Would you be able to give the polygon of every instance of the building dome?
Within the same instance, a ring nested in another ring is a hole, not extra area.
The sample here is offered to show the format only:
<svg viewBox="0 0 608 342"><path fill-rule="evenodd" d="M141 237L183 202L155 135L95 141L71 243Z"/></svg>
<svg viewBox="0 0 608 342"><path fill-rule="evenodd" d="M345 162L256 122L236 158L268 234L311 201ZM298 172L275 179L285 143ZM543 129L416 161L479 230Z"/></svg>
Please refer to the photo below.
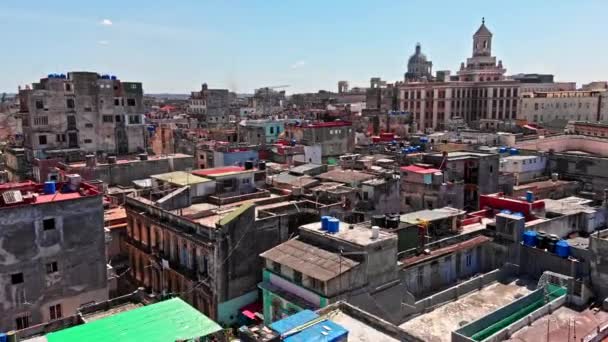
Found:
<svg viewBox="0 0 608 342"><path fill-rule="evenodd" d="M416 43L415 52L408 60L407 68L408 72L405 74L405 79L413 81L423 79L421 78L431 79L432 62L428 61L426 55L421 52L421 47L420 43Z"/></svg>
<svg viewBox="0 0 608 342"><path fill-rule="evenodd" d="M426 63L427 59L426 55L421 52L421 47L420 43L416 44L415 54L411 55L408 61L408 64L419 63Z"/></svg>

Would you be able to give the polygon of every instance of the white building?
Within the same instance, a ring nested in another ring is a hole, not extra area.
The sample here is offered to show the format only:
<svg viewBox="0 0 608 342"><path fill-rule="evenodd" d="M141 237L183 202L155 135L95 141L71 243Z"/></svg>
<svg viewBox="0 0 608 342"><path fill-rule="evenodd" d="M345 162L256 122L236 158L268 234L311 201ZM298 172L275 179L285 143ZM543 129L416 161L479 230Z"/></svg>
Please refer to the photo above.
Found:
<svg viewBox="0 0 608 342"><path fill-rule="evenodd" d="M544 123L561 120L565 122L572 120L582 121L600 121L608 119L608 107L605 103L608 99L606 91L559 91L557 92L536 92L524 95L520 101L521 103L518 119L525 120L529 122Z"/></svg>
<svg viewBox="0 0 608 342"><path fill-rule="evenodd" d="M501 173L513 173L517 184L530 181L543 176L545 171L547 158L543 155L516 155L505 157L500 159L499 169Z"/></svg>

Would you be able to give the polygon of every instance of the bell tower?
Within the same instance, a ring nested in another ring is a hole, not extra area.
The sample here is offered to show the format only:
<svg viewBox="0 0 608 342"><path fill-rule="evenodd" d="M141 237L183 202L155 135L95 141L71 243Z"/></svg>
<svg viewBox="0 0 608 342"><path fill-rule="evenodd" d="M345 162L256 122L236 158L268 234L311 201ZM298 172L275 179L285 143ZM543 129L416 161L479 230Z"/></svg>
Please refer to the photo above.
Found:
<svg viewBox="0 0 608 342"><path fill-rule="evenodd" d="M492 34L485 25L485 18L482 18L482 23L478 30L477 30L473 36L473 57L480 56L491 56Z"/></svg>

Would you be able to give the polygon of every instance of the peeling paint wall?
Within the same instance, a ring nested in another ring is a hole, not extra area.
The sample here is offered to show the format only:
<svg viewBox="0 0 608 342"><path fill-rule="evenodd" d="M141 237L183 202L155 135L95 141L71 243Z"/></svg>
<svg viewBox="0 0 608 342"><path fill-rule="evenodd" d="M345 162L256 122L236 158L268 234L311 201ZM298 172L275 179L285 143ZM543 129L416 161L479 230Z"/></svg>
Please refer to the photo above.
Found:
<svg viewBox="0 0 608 342"><path fill-rule="evenodd" d="M75 314L76 310L80 305L94 301L102 301L108 298L105 252L105 238L103 224L103 208L101 196L0 209L0 313L0 332L16 328L15 318L26 314L30 316L30 325L41 323L50 319L49 306L60 304L62 317ZM44 230L42 219L55 218L55 229ZM23 283L13 285L12 274L23 273ZM56 267L48 265L56 263Z"/></svg>

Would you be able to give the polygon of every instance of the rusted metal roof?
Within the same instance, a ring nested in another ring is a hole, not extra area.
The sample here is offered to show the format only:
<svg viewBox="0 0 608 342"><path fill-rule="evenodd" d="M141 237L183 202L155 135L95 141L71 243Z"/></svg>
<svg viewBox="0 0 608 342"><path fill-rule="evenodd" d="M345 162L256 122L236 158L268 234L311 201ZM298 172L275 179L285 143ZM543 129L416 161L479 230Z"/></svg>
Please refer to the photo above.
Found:
<svg viewBox="0 0 608 342"><path fill-rule="evenodd" d="M360 264L352 259L341 257L338 253L333 253L308 244L296 239L292 239L277 246L261 254L262 257L290 268L303 274L321 281L326 281L334 278Z"/></svg>

